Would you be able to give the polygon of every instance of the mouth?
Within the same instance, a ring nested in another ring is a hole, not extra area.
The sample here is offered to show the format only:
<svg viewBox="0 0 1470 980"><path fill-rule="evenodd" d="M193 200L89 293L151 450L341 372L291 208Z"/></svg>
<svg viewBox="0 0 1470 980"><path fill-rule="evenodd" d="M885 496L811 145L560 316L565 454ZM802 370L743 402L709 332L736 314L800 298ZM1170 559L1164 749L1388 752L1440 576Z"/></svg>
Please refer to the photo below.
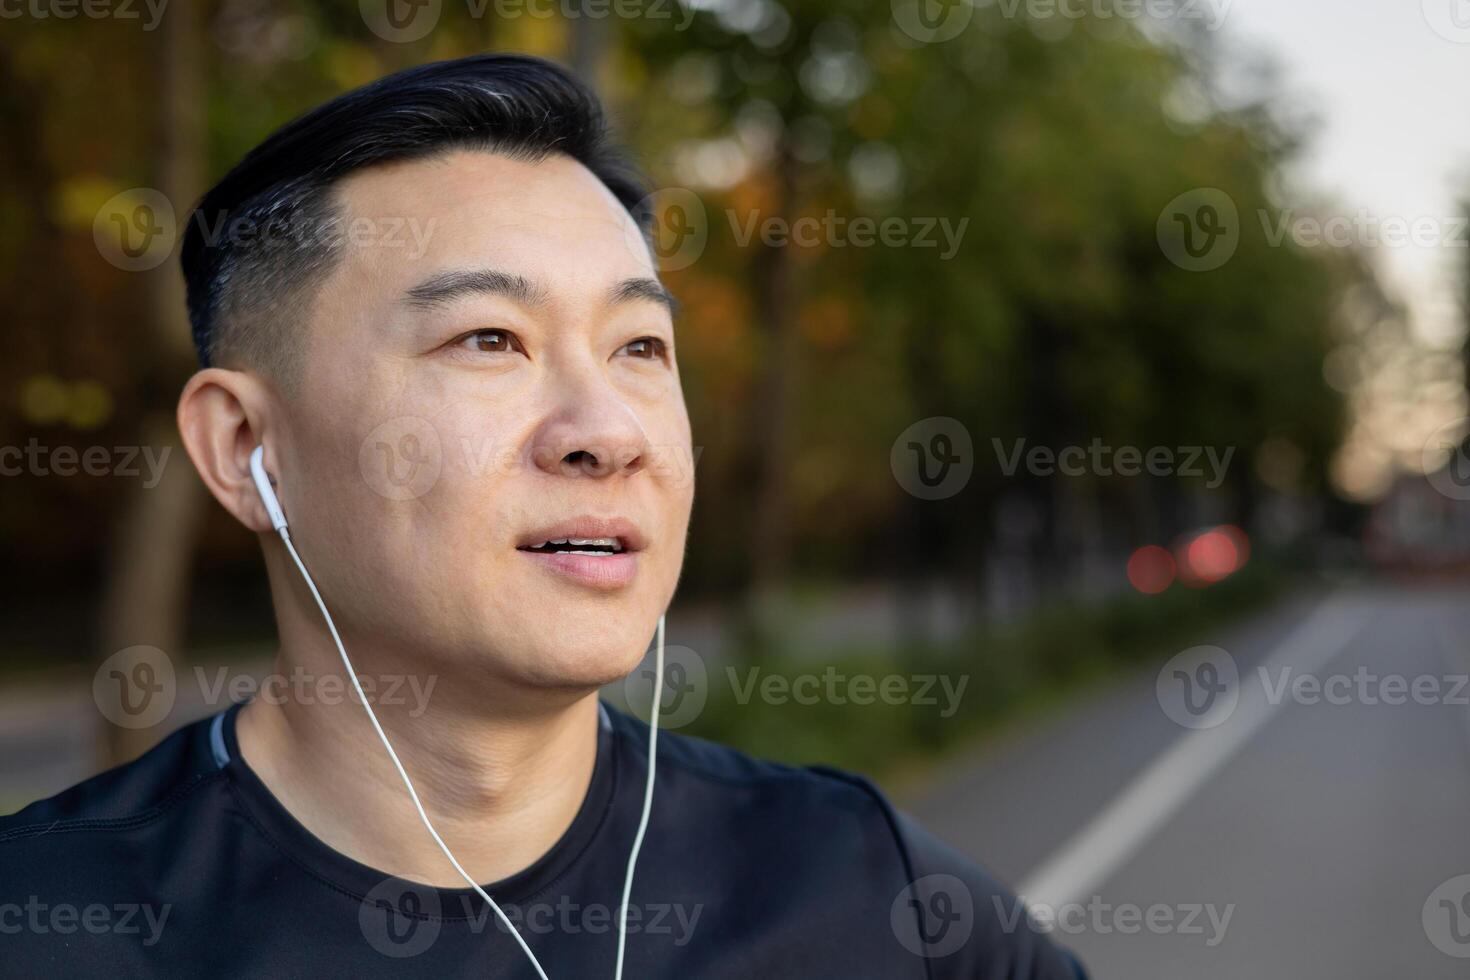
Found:
<svg viewBox="0 0 1470 980"><path fill-rule="evenodd" d="M519 547L518 550L543 554L567 554L595 556L620 554L627 550L622 541L617 538L597 538L587 539L570 538L558 540L552 540L533 545Z"/></svg>
<svg viewBox="0 0 1470 980"><path fill-rule="evenodd" d="M619 517L604 518L589 516L580 516L533 529L521 535L517 542L517 550L535 553L572 553L598 556L636 552L646 548L647 539L639 527L627 518Z"/></svg>
<svg viewBox="0 0 1470 980"><path fill-rule="evenodd" d="M624 587L632 581L637 569L636 555L647 546L647 539L636 525L624 518L580 517L533 530L521 536L516 548L550 573L588 587L604 591Z"/></svg>

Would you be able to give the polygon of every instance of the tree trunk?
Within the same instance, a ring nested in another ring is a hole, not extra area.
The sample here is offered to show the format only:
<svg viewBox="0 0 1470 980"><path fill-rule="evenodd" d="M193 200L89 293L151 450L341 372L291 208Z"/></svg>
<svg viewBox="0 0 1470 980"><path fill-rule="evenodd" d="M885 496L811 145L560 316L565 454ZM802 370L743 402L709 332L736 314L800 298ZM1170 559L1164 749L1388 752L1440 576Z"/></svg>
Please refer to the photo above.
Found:
<svg viewBox="0 0 1470 980"><path fill-rule="evenodd" d="M144 644L159 647L170 657L178 674L186 656L183 648L188 575L205 497L202 486L184 454L174 419L173 400L194 362L181 273L171 260L149 272L147 327L139 340L144 350L144 402L150 406L140 428L140 444L169 454L158 485L148 490L138 485L122 517L109 562L100 615L100 660L130 646ZM196 6L176 5L160 25L161 63L157 81L158 189L172 204L181 219L202 189L202 78ZM126 729L103 720L103 764L115 765L138 756L166 734L169 720L152 728Z"/></svg>
<svg viewBox="0 0 1470 980"><path fill-rule="evenodd" d="M601 75L611 37L607 11L604 6L600 16L593 16L596 5L583 0L574 7L577 16L568 19L567 55L569 68L590 87L600 92Z"/></svg>
<svg viewBox="0 0 1470 980"><path fill-rule="evenodd" d="M763 367L756 389L752 427L757 463L751 557L752 584L748 606L759 640L768 641L773 618L780 618L790 572L791 538L791 468L799 372L800 339L795 309L797 298L789 246L762 245L756 260L755 293L758 324L765 331ZM771 212L791 221L796 209L796 162L783 136L774 159L776 190Z"/></svg>

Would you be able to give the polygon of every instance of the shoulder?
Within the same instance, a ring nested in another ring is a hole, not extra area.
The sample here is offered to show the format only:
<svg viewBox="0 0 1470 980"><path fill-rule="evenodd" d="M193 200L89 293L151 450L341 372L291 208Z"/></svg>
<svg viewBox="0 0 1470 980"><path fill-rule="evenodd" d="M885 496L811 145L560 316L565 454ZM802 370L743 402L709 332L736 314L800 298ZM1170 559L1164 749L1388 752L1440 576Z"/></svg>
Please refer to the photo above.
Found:
<svg viewBox="0 0 1470 980"><path fill-rule="evenodd" d="M885 915L902 945L926 962L933 980L1003 977L1018 980L1078 980L1086 975L1075 959L1039 930L1020 900L976 862L938 839L899 809L870 780L858 774L827 766L792 766L759 759L732 748L692 736L662 731L658 737L658 784L655 810L670 813L678 824L698 826L707 839L749 848L752 859L789 877L804 875L821 881L827 902L857 902L865 915ZM632 740L646 755L648 726L637 719L613 711L614 731Z"/></svg>
<svg viewBox="0 0 1470 980"><path fill-rule="evenodd" d="M28 854L43 862L51 852L73 853L97 837L141 831L162 820L212 785L223 783L224 774L201 758L200 747L208 743L210 718L180 728L142 756L0 818L0 867L12 868Z"/></svg>
<svg viewBox="0 0 1470 980"><path fill-rule="evenodd" d="M658 798L670 801L670 811L680 810L673 802L696 807L707 806L759 812L766 816L819 822L830 833L850 828L889 846L895 843L897 830L889 804L878 788L861 775L823 766L793 766L756 757L729 746L683 733L660 730L658 734ZM629 741L631 757L646 760L649 729L645 722L616 710L609 710L615 734ZM793 830L803 824L786 824Z"/></svg>
<svg viewBox="0 0 1470 980"><path fill-rule="evenodd" d="M909 861L910 877L904 900L914 912L905 945L922 950L924 956L935 959L935 978L1006 977L1058 980L1085 980L1085 969L1071 953L1056 944L1030 914L1024 900L971 859L929 833L907 814L897 813L898 834Z"/></svg>

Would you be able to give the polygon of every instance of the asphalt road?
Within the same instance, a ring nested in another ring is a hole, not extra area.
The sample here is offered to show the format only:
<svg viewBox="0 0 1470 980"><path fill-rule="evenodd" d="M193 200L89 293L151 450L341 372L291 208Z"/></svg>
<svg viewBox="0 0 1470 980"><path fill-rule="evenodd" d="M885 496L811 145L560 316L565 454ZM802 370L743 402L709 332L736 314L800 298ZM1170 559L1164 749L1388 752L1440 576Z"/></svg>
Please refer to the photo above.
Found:
<svg viewBox="0 0 1470 980"><path fill-rule="evenodd" d="M90 690L91 676L81 669L66 675L18 685L0 684L0 813L7 813L33 800L49 796L95 773L101 732L98 711ZM789 642L818 665L830 651L861 643L898 642L909 633L912 612L892 589L878 586L807 599L793 619ZM668 616L667 642L696 651L710 668L727 660L735 626L732 608L713 602L679 608ZM181 659L176 666L176 702L160 730L167 732L228 705L230 698L218 698L220 666L199 667L190 659ZM961 595L938 584L922 593L925 627L933 637L953 636L964 628ZM229 677L263 677L270 669L271 649L231 651ZM608 694L616 700L621 696L620 685L611 685ZM223 659L217 650L204 657L212 664Z"/></svg>
<svg viewBox="0 0 1470 980"><path fill-rule="evenodd" d="M1078 953L1096 978L1232 978L1372 978L1426 980L1470 975L1470 642L1470 590L1356 586L1296 600L1220 636L1200 636L1196 642L1217 647L1125 679L992 745L907 807L929 827L1011 884L1060 941Z"/></svg>
<svg viewBox="0 0 1470 980"><path fill-rule="evenodd" d="M1297 599L1218 635L1194 638L1217 649L1128 677L988 745L980 754L939 774L931 791L906 804L926 825L1010 883L1101 980L1152 978L1470 978L1470 687L1469 586L1461 589L1357 587ZM72 783L89 772L96 717L89 689L73 686L13 692L0 712L0 788L9 788L15 804ZM180 685L180 717L208 710L188 696Z"/></svg>

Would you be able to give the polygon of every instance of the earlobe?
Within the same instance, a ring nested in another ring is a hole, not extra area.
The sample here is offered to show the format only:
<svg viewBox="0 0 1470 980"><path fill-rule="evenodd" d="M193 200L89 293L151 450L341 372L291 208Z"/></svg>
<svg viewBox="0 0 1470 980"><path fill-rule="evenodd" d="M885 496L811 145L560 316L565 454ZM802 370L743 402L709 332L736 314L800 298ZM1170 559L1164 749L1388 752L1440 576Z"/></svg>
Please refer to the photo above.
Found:
<svg viewBox="0 0 1470 980"><path fill-rule="evenodd" d="M252 531L267 533L273 530L273 520L256 488L250 469L250 453L263 442L270 400L260 380L244 372L208 367L190 378L179 398L177 421L184 446L206 486L225 509ZM265 466L272 466L275 460L265 459Z"/></svg>

